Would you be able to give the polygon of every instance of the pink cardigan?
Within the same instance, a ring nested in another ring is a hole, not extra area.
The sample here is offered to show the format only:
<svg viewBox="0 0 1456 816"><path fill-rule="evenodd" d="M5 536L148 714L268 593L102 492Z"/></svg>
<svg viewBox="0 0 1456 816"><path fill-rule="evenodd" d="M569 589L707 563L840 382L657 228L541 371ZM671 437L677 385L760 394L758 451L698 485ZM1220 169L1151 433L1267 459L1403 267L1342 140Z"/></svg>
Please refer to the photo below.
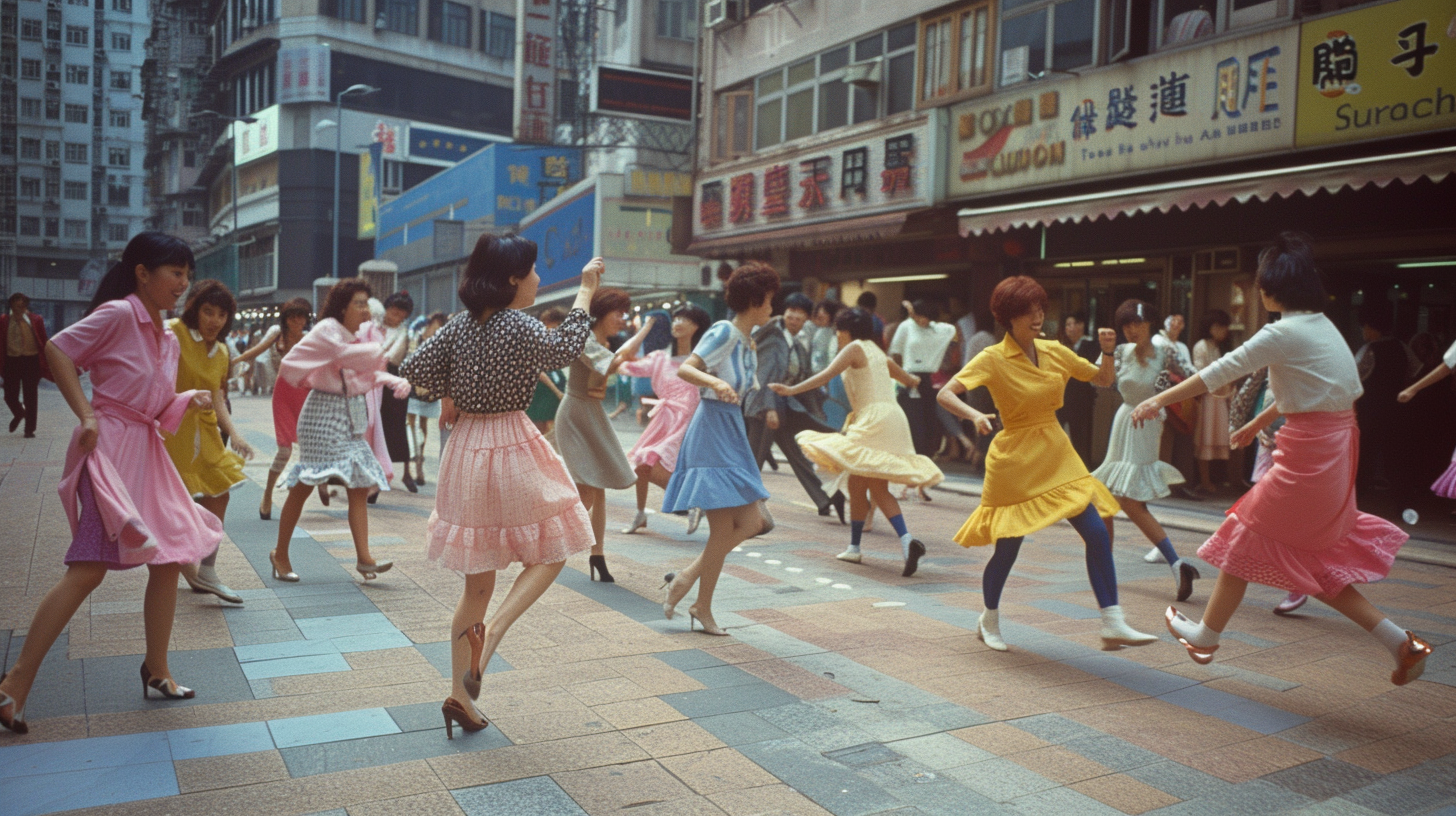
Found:
<svg viewBox="0 0 1456 816"><path fill-rule="evenodd" d="M381 344L374 342L363 342L334 318L324 318L284 356L278 374L295 386L347 396L365 395L378 386L390 387L403 380L387 372ZM360 334L366 334L367 323L361 326Z"/></svg>

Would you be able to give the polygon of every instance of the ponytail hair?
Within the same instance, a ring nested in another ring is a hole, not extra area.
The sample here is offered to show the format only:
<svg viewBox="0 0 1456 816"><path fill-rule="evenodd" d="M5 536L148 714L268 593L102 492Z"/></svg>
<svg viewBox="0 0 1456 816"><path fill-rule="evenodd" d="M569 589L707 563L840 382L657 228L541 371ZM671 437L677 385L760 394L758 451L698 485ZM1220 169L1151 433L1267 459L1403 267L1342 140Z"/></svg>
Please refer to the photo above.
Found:
<svg viewBox="0 0 1456 816"><path fill-rule="evenodd" d="M184 266L193 272L196 268L195 257L189 245L180 238L161 232L150 231L137 234L128 242L119 261L110 268L99 283L96 291L86 310L87 316L104 303L125 298L137 291L135 268L139 265L151 270L168 265Z"/></svg>
<svg viewBox="0 0 1456 816"><path fill-rule="evenodd" d="M1284 232L1279 235L1274 244L1263 249L1259 255L1256 282L1260 289L1287 309L1293 311L1323 312L1328 300L1320 274L1314 263L1313 251L1308 236L1293 232Z"/></svg>

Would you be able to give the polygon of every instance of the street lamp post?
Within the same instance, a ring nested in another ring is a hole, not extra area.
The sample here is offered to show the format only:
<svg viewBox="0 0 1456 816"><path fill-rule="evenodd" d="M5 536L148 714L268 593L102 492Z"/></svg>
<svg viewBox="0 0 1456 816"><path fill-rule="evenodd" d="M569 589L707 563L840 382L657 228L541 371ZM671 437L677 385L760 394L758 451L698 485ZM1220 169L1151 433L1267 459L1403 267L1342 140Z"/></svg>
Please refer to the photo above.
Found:
<svg viewBox="0 0 1456 816"><path fill-rule="evenodd" d="M231 205L233 224L231 239L236 251L238 240L238 181L236 124L240 122L247 124L252 124L256 122L257 118L246 116L238 117L226 115L212 110L204 110L194 114L194 117L211 116L230 123L230 140L234 154L231 163ZM240 259L235 257L235 262L240 266ZM237 284L241 291L241 278ZM240 278L240 268L237 270Z"/></svg>
<svg viewBox="0 0 1456 816"><path fill-rule="evenodd" d="M334 171L332 247L332 277L337 279L339 275L340 229L340 186L342 143L342 101L345 96L362 96L374 93L381 89L365 84L355 84L340 92L336 98L336 145Z"/></svg>

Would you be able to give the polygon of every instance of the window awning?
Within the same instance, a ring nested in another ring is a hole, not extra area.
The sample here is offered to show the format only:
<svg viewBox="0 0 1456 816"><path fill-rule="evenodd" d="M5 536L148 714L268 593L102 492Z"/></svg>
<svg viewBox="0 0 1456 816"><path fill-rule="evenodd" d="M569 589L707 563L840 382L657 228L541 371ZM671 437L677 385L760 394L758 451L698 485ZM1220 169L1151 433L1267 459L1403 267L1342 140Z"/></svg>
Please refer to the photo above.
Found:
<svg viewBox="0 0 1456 816"><path fill-rule="evenodd" d="M777 229L714 237L696 238L687 248L688 253L702 257L711 257L754 252L778 248L795 249L814 247L885 238L900 234L906 220L913 210L900 211Z"/></svg>
<svg viewBox="0 0 1456 816"><path fill-rule="evenodd" d="M1418 151L1192 179L1079 195L984 207L965 207L958 212L959 230L965 236L1005 231L1018 227L1094 221L1144 213L1222 206L1230 202L1266 201L1276 196L1286 199L1298 192L1308 196L1322 190L1334 193L1345 188L1357 190L1371 184L1382 188L1396 180L1409 185L1424 177L1437 182L1456 171L1456 146Z"/></svg>

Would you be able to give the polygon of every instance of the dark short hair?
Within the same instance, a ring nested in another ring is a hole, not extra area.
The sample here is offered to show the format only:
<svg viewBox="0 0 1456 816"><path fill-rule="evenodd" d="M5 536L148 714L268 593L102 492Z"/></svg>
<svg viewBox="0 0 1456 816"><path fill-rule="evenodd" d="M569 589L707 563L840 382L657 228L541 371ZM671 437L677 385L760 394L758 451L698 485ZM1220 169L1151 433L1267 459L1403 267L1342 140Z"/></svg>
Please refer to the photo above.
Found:
<svg viewBox="0 0 1456 816"><path fill-rule="evenodd" d="M437 323L442 327L449 321L450 317L448 314L442 311L437 311L430 314L427 319L425 325L427 326L433 323Z"/></svg>
<svg viewBox="0 0 1456 816"><path fill-rule="evenodd" d="M474 317L479 319L486 309L506 308L516 299L517 286L510 282L511 277L524 278L528 276L537 258L537 246L533 241L514 234L498 235L487 233L479 237L464 269L464 277L457 290L461 301Z"/></svg>
<svg viewBox="0 0 1456 816"><path fill-rule="evenodd" d="M401 290L390 295L385 299L383 304L385 309L396 308L404 310L407 316L413 313L414 309L414 302L411 295L408 291Z"/></svg>
<svg viewBox="0 0 1456 816"><path fill-rule="evenodd" d="M691 340L692 347L696 348L706 331L712 324L712 317L703 309L693 305L688 305L679 308L672 313L673 318L681 317L691 321L697 326Z"/></svg>
<svg viewBox="0 0 1456 816"><path fill-rule="evenodd" d="M873 312L878 307L878 299L875 293L871 291L864 291L859 294L856 301L856 305L860 308Z"/></svg>
<svg viewBox="0 0 1456 816"><path fill-rule="evenodd" d="M1315 265L1308 237L1300 233L1284 232L1279 235L1274 244L1260 251L1256 283L1262 292L1277 301L1287 310L1322 312L1327 305L1327 297L1320 274Z"/></svg>
<svg viewBox="0 0 1456 816"><path fill-rule="evenodd" d="M1114 323L1117 329L1121 330L1128 324L1143 322L1151 324L1157 324L1159 320L1156 310L1152 305L1144 301L1136 299L1130 299L1123 302L1116 311L1114 317Z"/></svg>
<svg viewBox="0 0 1456 816"><path fill-rule="evenodd" d="M613 288L601 288L596 291L591 300L589 308L589 313L593 320L596 321L613 312L626 312L631 306L630 296L624 290Z"/></svg>
<svg viewBox="0 0 1456 816"><path fill-rule="evenodd" d="M779 274L770 266L762 262L752 261L741 265L732 273L725 285L725 301L727 306L736 313L742 312L761 304L765 297L772 298L778 291L780 284Z"/></svg>
<svg viewBox="0 0 1456 816"><path fill-rule="evenodd" d="M184 325L193 330L199 330L200 309L205 305L210 305L223 310L227 315L227 319L218 336L223 338L232 330L237 308L236 300L225 284L217 280L208 279L196 283L180 317Z"/></svg>
<svg viewBox="0 0 1456 816"><path fill-rule="evenodd" d="M925 298L920 298L912 301L912 306L916 315L934 320L940 314L940 308L939 304Z"/></svg>
<svg viewBox="0 0 1456 816"><path fill-rule="evenodd" d="M1029 276L1020 275L1003 279L994 289L991 298L990 307L995 320L1005 328L1010 329L1012 321L1031 312L1038 306L1044 309L1048 303L1048 295L1039 283Z"/></svg>
<svg viewBox="0 0 1456 816"><path fill-rule="evenodd" d="M134 293L138 287L134 269L139 266L153 271L163 266L182 266L191 272L196 270L195 257L189 244L180 238L161 232L149 231L137 234L126 245L119 260L109 268L98 284L96 291L86 309L88 315L104 303L124 298Z"/></svg>
<svg viewBox="0 0 1456 816"><path fill-rule="evenodd" d="M854 340L874 340L876 335L872 314L863 308L855 307L841 310L835 317L834 326L837 331L844 331Z"/></svg>
<svg viewBox="0 0 1456 816"><path fill-rule="evenodd" d="M278 321L280 328L286 329L288 320L295 316L302 316L306 319L312 315L312 307L305 298L297 297L284 302L280 308Z"/></svg>
<svg viewBox="0 0 1456 816"><path fill-rule="evenodd" d="M1068 318L1074 320L1084 325L1084 326L1088 324L1088 313L1084 310L1076 310L1066 314L1063 319L1064 324Z"/></svg>
<svg viewBox="0 0 1456 816"><path fill-rule="evenodd" d="M1219 309L1211 309L1204 314L1200 322L1199 339L1211 339L1211 331L1213 326L1230 326L1232 322L1230 315L1226 311Z"/></svg>
<svg viewBox="0 0 1456 816"><path fill-rule="evenodd" d="M796 309L802 311L807 315L812 315L815 305L812 299L800 292L793 292L786 296L784 303L784 311L786 312L791 309Z"/></svg>
<svg viewBox="0 0 1456 816"><path fill-rule="evenodd" d="M319 314L321 318L332 318L342 323L348 306L357 294L362 292L368 297L372 297L372 290L365 279L357 277L340 280L331 287L326 296L324 304Z"/></svg>
<svg viewBox="0 0 1456 816"><path fill-rule="evenodd" d="M831 298L826 298L818 303L815 308L815 313L821 310L825 312L832 325L838 313L845 307L838 300Z"/></svg>
<svg viewBox="0 0 1456 816"><path fill-rule="evenodd" d="M30 302L30 298L22 292L15 292L8 298L8 304L13 307L16 301L22 301L27 307Z"/></svg>
<svg viewBox="0 0 1456 816"><path fill-rule="evenodd" d="M557 325L563 322L567 316L567 312L563 309L559 307L550 307L542 312L539 318L543 323L551 323Z"/></svg>
<svg viewBox="0 0 1456 816"><path fill-rule="evenodd" d="M1376 330L1383 335L1390 334L1393 328L1394 320L1388 301L1366 303L1359 312L1359 322L1362 327L1367 326Z"/></svg>

